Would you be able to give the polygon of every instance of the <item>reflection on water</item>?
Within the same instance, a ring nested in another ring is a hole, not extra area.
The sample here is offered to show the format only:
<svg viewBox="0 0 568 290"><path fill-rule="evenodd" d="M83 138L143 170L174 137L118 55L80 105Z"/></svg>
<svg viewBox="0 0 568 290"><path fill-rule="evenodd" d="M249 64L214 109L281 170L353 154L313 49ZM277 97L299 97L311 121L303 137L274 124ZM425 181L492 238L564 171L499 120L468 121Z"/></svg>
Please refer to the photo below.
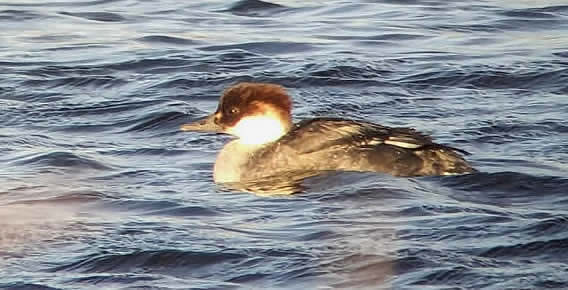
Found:
<svg viewBox="0 0 568 290"><path fill-rule="evenodd" d="M235 190L249 192L261 195L286 195L304 192L306 188L304 184L308 178L323 174L325 177L333 173L331 172L326 174L319 171L294 171L292 172L288 171L277 174L279 175L266 177L261 180L257 180L238 182L223 183L221 186L225 187L229 190Z"/></svg>
<svg viewBox="0 0 568 290"><path fill-rule="evenodd" d="M12 254L19 253L27 249L33 249L35 244L36 245L46 241L52 241L61 236L67 224L72 221L75 213L73 208L64 209L56 205L49 205L3 204L0 214L0 248L3 252Z"/></svg>

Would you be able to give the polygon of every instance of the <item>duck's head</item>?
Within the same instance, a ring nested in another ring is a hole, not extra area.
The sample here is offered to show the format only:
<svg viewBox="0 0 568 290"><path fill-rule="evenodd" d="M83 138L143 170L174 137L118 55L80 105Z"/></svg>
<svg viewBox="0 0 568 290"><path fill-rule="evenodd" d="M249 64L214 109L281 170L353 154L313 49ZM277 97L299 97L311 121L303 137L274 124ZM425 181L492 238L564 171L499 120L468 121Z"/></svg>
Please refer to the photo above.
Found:
<svg viewBox="0 0 568 290"><path fill-rule="evenodd" d="M288 132L292 126L291 113L291 99L283 87L278 85L267 83L239 83L227 89L221 97L216 111L207 117L198 121L182 125L180 130L187 131L195 131L225 133L233 135L239 138L241 143L255 145L265 144L276 140Z"/></svg>

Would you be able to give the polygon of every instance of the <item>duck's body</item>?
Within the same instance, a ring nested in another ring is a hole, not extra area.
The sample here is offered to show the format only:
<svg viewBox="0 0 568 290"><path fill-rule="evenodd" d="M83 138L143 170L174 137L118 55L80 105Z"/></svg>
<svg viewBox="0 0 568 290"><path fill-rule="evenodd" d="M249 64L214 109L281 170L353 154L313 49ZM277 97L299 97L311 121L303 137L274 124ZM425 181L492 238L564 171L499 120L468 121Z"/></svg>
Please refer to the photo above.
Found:
<svg viewBox="0 0 568 290"><path fill-rule="evenodd" d="M230 142L222 149L217 158L214 170L214 180L218 183L252 181L285 173L302 172L346 171L367 171L387 173L397 176L416 176L462 174L476 171L459 155L462 150L434 143L430 137L408 128L391 128L367 122L332 118L319 118L306 120L292 126L290 111L290 99L281 86L269 84L242 83L229 89L222 98L216 113L201 121L182 126L183 130L223 132L235 135L240 138Z"/></svg>

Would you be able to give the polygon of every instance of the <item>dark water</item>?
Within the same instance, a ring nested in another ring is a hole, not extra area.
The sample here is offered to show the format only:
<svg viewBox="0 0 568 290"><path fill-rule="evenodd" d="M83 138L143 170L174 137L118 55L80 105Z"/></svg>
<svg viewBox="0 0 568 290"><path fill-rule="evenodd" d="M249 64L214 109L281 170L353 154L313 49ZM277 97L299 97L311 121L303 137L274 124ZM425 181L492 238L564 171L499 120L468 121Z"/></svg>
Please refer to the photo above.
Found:
<svg viewBox="0 0 568 290"><path fill-rule="evenodd" d="M9 0L0 4L0 287L10 289L508 289L568 289L568 1L281 1L277 2L98 0L70 1ZM467 150L480 173L453 177L398 178L377 174L340 173L306 180L304 192L293 196L261 196L222 188L212 183L212 165L217 151L228 138L224 136L183 133L177 127L212 110L222 90L237 81L275 82L287 86L294 97L296 119L314 116L337 116L365 119L392 126L411 126L435 136L438 141Z"/></svg>

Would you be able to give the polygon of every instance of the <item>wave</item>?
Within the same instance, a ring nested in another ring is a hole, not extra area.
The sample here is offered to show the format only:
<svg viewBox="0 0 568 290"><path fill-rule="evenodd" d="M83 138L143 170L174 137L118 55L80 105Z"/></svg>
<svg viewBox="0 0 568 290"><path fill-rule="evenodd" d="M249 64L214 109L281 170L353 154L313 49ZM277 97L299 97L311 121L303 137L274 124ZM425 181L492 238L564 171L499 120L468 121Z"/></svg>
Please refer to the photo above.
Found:
<svg viewBox="0 0 568 290"><path fill-rule="evenodd" d="M461 132L470 136L470 140L482 144L497 144L516 143L533 140L540 140L543 138L555 138L562 134L568 133L568 124L564 121L541 121L533 122L518 120L488 120L484 121L471 122L473 123Z"/></svg>
<svg viewBox="0 0 568 290"><path fill-rule="evenodd" d="M108 88L128 84L127 81L118 77L110 76L75 76L71 77L54 78L46 79L36 79L23 81L22 85L33 87L37 87L39 86L44 87L48 89L52 89L62 87L69 87L86 88L90 87L95 88Z"/></svg>
<svg viewBox="0 0 568 290"><path fill-rule="evenodd" d="M137 270L148 269L171 271L174 269L187 271L188 275L193 270L203 267L224 263L229 263L240 260L245 259L247 255L222 250L213 252L197 251L186 251L174 249L166 249L164 250L152 250L138 251L122 254L94 254L69 264L51 269L51 271L57 272L62 271L74 271L86 273L91 273L96 272L100 273L109 272L113 273L120 272L136 272Z"/></svg>
<svg viewBox="0 0 568 290"><path fill-rule="evenodd" d="M264 1L258 0L240 0L233 4L227 9L225 11L236 15L245 16L272 16L276 13L287 9L287 7L283 5Z"/></svg>
<svg viewBox="0 0 568 290"><path fill-rule="evenodd" d="M68 16L72 16L80 18L87 20L101 22L125 22L126 18L123 16L117 13L107 12L60 12L59 14Z"/></svg>
<svg viewBox="0 0 568 290"><path fill-rule="evenodd" d="M554 92L566 89L566 83L568 80L568 69L564 68L544 68L540 70L532 68L529 70L520 71L514 68L505 68L488 67L481 70L475 67L464 67L462 68L446 69L442 71L432 71L413 73L397 80L403 83L421 85L430 85L461 87L481 89L529 89L531 90L540 89L544 91Z"/></svg>
<svg viewBox="0 0 568 290"><path fill-rule="evenodd" d="M506 172L486 173L481 172L477 173L440 179L439 181L444 185L463 192L485 192L486 194L493 193L489 198L492 200L516 200L521 201L526 198L527 202L536 197L541 198L545 196L555 196L562 197L565 193L564 189L568 187L568 179L563 177L547 176L536 176L528 174L515 172Z"/></svg>
<svg viewBox="0 0 568 290"><path fill-rule="evenodd" d="M53 152L33 154L18 158L12 161L13 164L23 166L46 167L50 167L72 169L76 169L78 170L83 169L106 170L112 169L113 167L102 162L86 156L64 151L56 151Z"/></svg>
<svg viewBox="0 0 568 290"><path fill-rule="evenodd" d="M112 197L99 191L91 190L73 190L59 195L47 198L43 198L25 199L9 203L7 205L13 204L17 205L22 204L33 206L34 205L48 205L52 204L56 205L75 204L82 204L95 201L99 201L108 199L112 199Z"/></svg>
<svg viewBox="0 0 568 290"><path fill-rule="evenodd" d="M194 216L214 216L219 215L223 212L213 207L198 205L185 205L173 201L157 200L134 200L136 199L120 200L116 199L111 201L106 204L106 208L111 209L115 209L120 212L127 211L145 215L154 216L176 217L181 216L187 217Z"/></svg>
<svg viewBox="0 0 568 290"><path fill-rule="evenodd" d="M178 128L180 124L179 119L186 118L187 114L180 112L161 112L159 113L151 113L136 121L136 124L125 130L125 132L140 131L144 131L154 129L162 129L165 127L171 128L174 127Z"/></svg>
<svg viewBox="0 0 568 290"><path fill-rule="evenodd" d="M191 39L184 38L164 35L149 35L137 39L138 41L150 43L155 44L165 44L186 45L192 45L200 43L196 41Z"/></svg>
<svg viewBox="0 0 568 290"><path fill-rule="evenodd" d="M524 259L532 257L540 257L545 256L547 262L561 262L568 259L568 238L564 238L560 239L535 240L527 242L521 242L516 244L503 246L496 246L483 250L479 249L479 255L484 257L501 258L505 258Z"/></svg>
<svg viewBox="0 0 568 290"><path fill-rule="evenodd" d="M59 290L63 288L56 288L36 283L15 282L17 283L0 283L0 287L1 289L10 290L19 290L23 289L32 290Z"/></svg>
<svg viewBox="0 0 568 290"><path fill-rule="evenodd" d="M309 51L316 50L316 46L312 44L303 42L277 41L267 41L265 42L251 42L222 45L212 45L199 47L200 50L207 51L217 51L240 50L261 54L274 55L284 55L305 53Z"/></svg>
<svg viewBox="0 0 568 290"><path fill-rule="evenodd" d="M18 22L22 21L37 20L44 18L48 17L47 16L41 13L27 10L0 10L0 21L13 21Z"/></svg>

